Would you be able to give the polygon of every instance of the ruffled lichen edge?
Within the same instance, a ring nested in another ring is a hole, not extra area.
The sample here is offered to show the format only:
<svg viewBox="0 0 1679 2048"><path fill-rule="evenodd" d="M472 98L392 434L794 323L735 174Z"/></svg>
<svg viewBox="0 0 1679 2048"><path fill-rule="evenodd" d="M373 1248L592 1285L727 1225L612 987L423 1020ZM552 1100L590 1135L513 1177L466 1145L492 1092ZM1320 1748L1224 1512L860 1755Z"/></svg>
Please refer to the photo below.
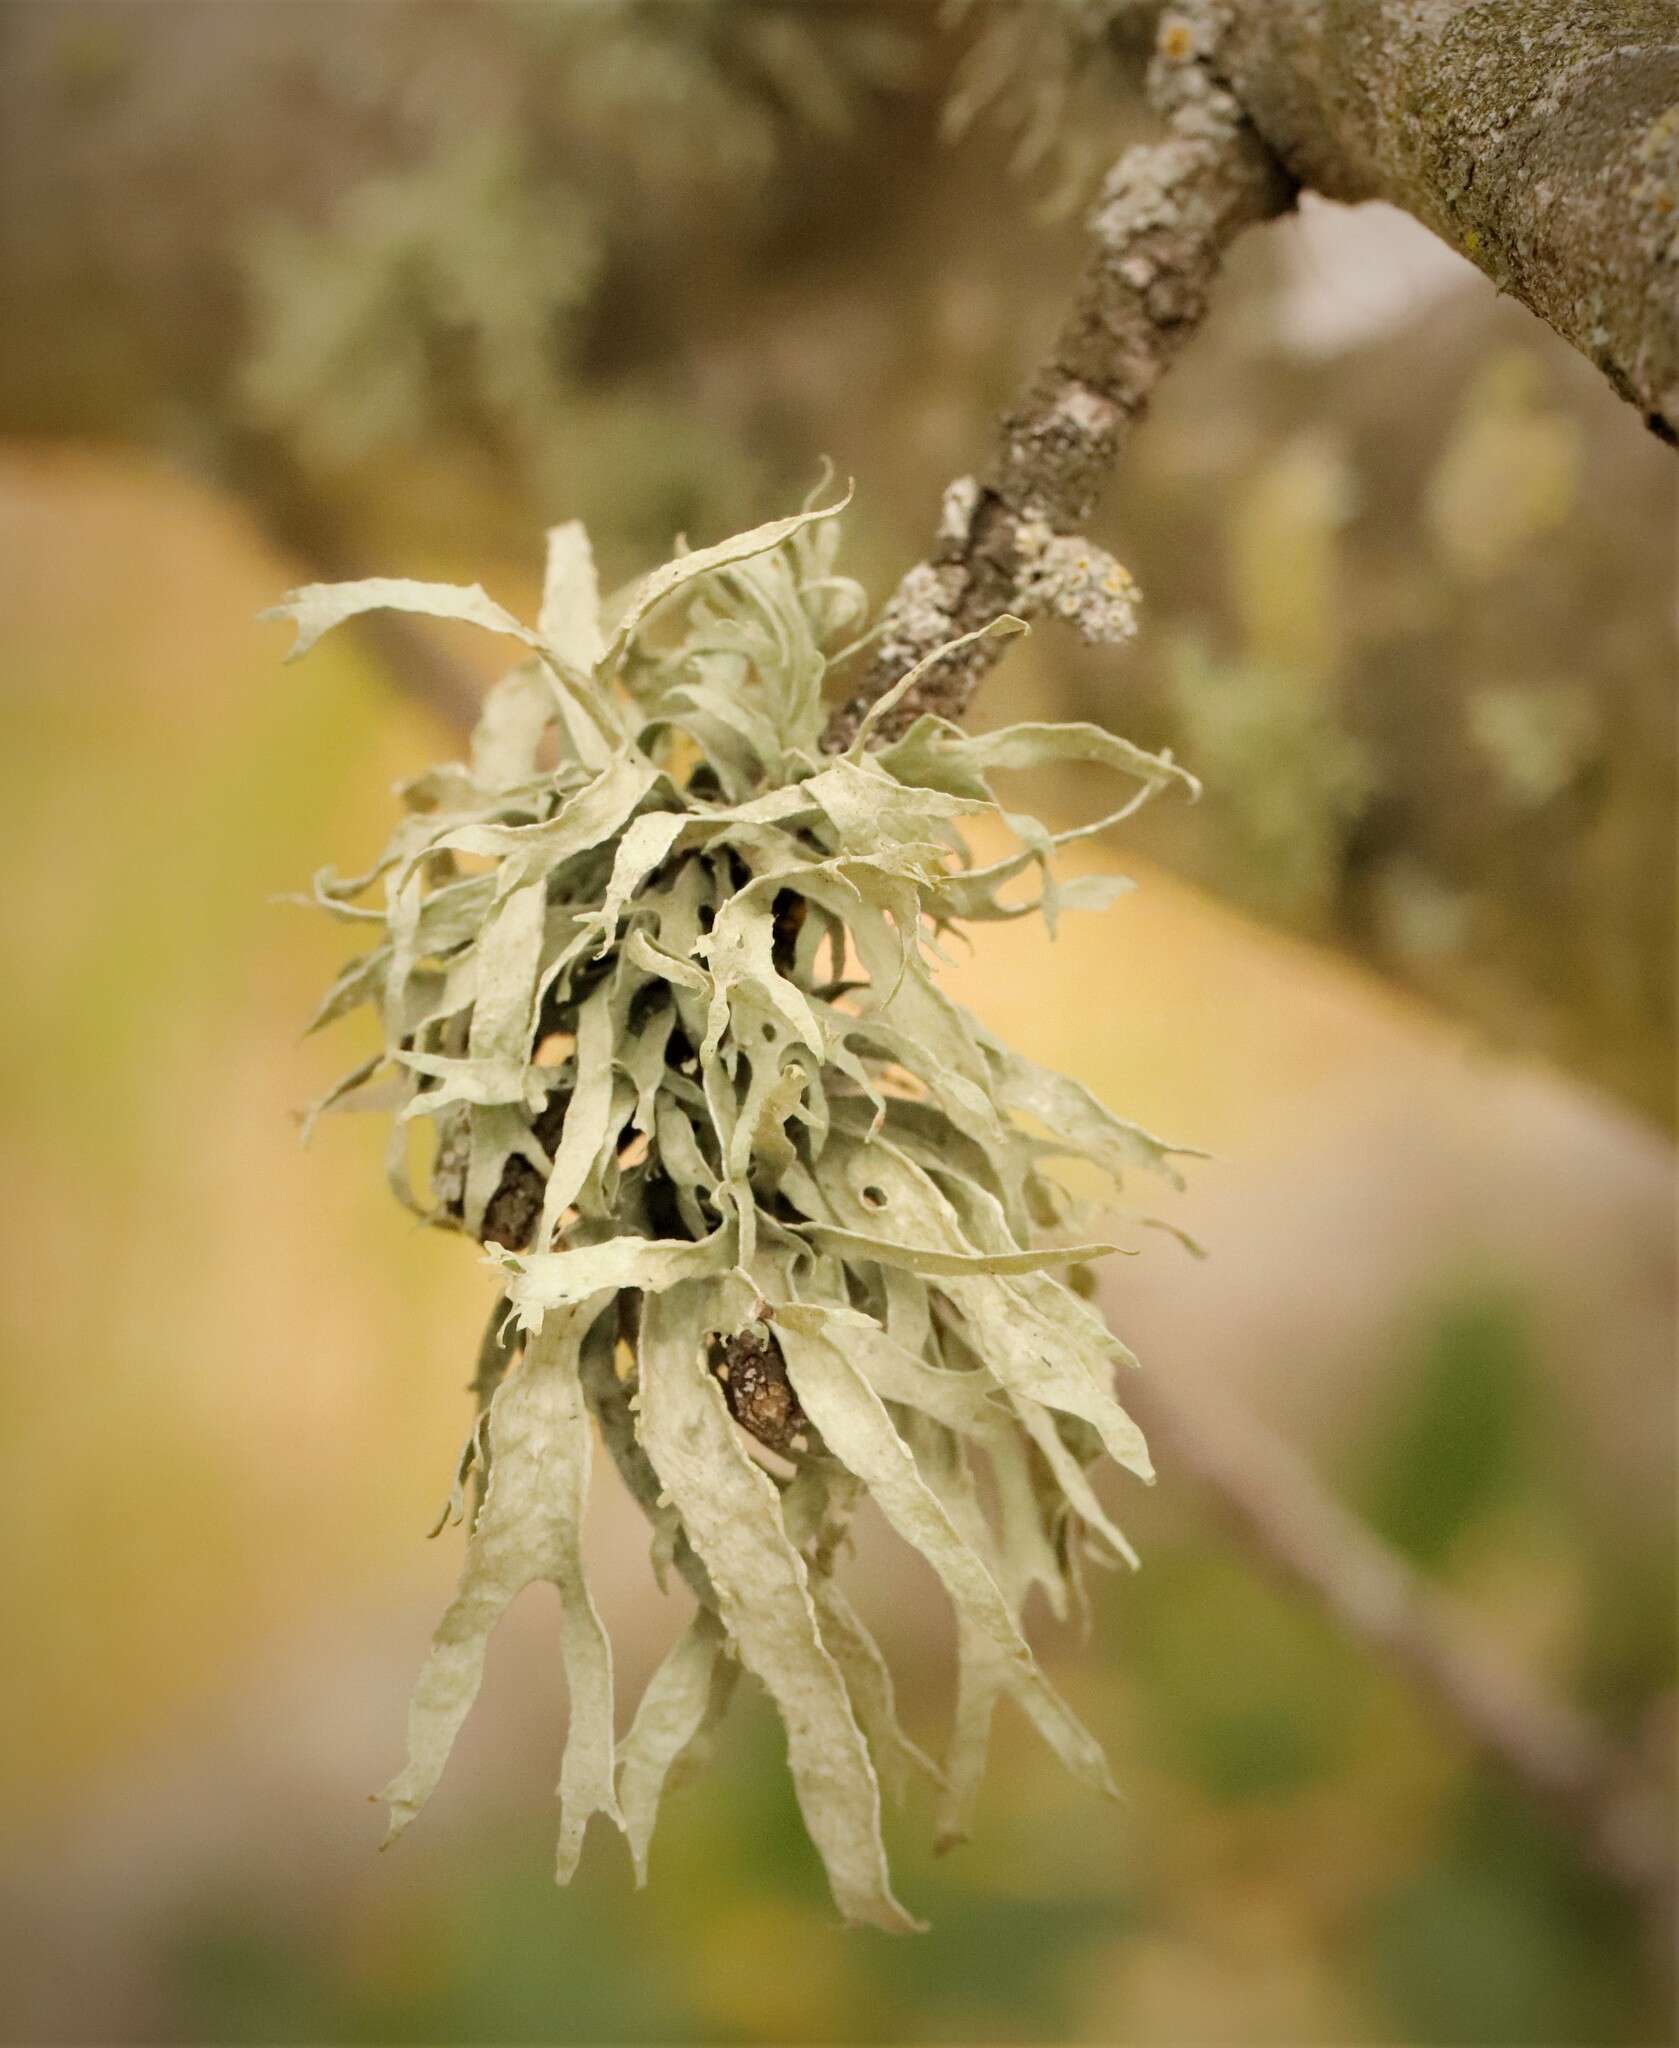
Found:
<svg viewBox="0 0 1679 2048"><path fill-rule="evenodd" d="M501 1282L474 1379L479 1407L443 1520L468 1522L465 1565L413 1697L407 1765L386 1791L395 1835L426 1801L479 1687L490 1630L517 1592L539 1578L560 1588L571 1718L560 1784L562 1882L596 1812L625 1830L641 1880L662 1790L698 1764L743 1667L777 1703L800 1807L846 1918L901 1930L915 1924L892 1894L881 1830L882 1791L933 1780L940 1842L966 1834L997 1700L1011 1697L1081 1782L1113 1792L1102 1752L1040 1670L1020 1625L1034 1586L1058 1615L1082 1603L1085 1564L1135 1560L1087 1477L1102 1453L1148 1480L1147 1447L1113 1393L1114 1368L1135 1363L1088 1301L1088 1262L1110 1251L1050 1169L1060 1158L1087 1161L1115 1188L1137 1168L1175 1181L1174 1149L998 1041L938 985L938 942L967 923L1104 907L1126 884L1104 875L1057 881L1055 849L1116 822L1185 771L1092 725L1019 724L976 737L933 715L877 747L880 722L916 688L909 671L836 755L823 753L825 672L866 630L863 592L835 569L840 505L804 512L674 559L602 605L587 536L575 522L550 533L543 606L533 629L474 587L382 579L296 590L274 612L297 623L296 658L336 624L379 606L463 621L521 643L526 657L489 694L466 761L439 765L401 788L406 813L373 869L316 875L310 897L366 940L316 1012L316 1026L371 1006L383 1042L308 1114L373 1109L391 1116L390 1184L417 1214L483 1243ZM939 1764L900 1727L886 1661L834 1579L850 1513L866 1495L934 1570L955 1607L959 1665L954 1728ZM681 1575L697 1605L618 1739L610 1646L583 1576L592 1423L651 1527L655 1569ZM1060 834L998 803L994 775L1061 761L1095 764L1125 779L1124 801L1095 822ZM1014 853L976 865L963 828L981 822L1013 836ZM424 1176L414 1173L417 1126L432 1136Z"/></svg>

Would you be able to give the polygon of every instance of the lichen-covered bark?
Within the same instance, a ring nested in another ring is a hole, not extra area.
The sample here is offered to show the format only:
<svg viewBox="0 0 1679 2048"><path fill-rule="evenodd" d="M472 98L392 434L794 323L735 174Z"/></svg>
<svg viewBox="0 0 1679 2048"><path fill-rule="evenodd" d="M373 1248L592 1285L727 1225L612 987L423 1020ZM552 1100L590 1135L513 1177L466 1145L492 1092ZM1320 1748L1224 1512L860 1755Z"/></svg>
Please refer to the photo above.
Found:
<svg viewBox="0 0 1679 2048"><path fill-rule="evenodd" d="M1091 218L1095 250L1052 356L1003 428L999 455L980 486L964 479L947 495L936 554L904 577L863 690L836 716L829 743L846 745L864 708L912 662L1005 609L1034 610L1033 559L1019 537L1043 525L1062 535L1082 525L1129 429L1200 316L1226 245L1245 225L1281 210L1293 185L1342 201L1384 200L1414 214L1580 349L1665 441L1679 441L1679 8L1670 0L1187 0L1161 14L1152 89L1172 120L1167 142L1126 152ZM938 664L881 726L885 738L926 709L959 717L999 649L982 641Z"/></svg>
<svg viewBox="0 0 1679 2048"><path fill-rule="evenodd" d="M1090 220L1095 248L1049 359L1001 429L985 479L960 478L946 490L932 554L903 577L861 692L834 715L828 744L847 744L867 703L934 648L1005 610L1060 614L1093 639L1115 639L1098 601L1118 588L1109 558L1073 539L1158 381L1200 319L1225 249L1241 227L1281 209L1297 183L1342 200L1383 199L1423 219L1595 362L1665 440L1679 414L1678 8L1666 0L1462 4L1459 0L1184 0L1160 13L1152 92L1170 119L1170 138L1120 159ZM1338 915L1314 928L1510 1043L1539 1050L1672 1126L1671 999L1660 881L1627 894L1584 795L1575 815L1550 802L1519 838L1507 811L1488 814L1465 773L1405 777L1426 684L1398 689L1382 735L1383 789L1350 830ZM900 731L924 710L959 717L999 651L995 640L973 642L933 665L878 729ZM1461 943L1443 948L1438 929L1393 940L1370 898L1428 913L1431 892L1464 928ZM1631 838L1672 815L1661 770L1637 783ZM1653 714L1630 732L1606 699L1597 716L1615 723L1620 758L1632 758L1672 689L1659 677ZM1461 737L1475 707L1448 701L1430 722L1475 769ZM1071 549L1090 573L1067 589L1044 578L1046 553ZM1558 936L1553 900L1567 902L1567 945ZM1626 810L1625 776L1611 807Z"/></svg>
<svg viewBox="0 0 1679 2048"><path fill-rule="evenodd" d="M836 713L826 740L836 750L848 745L868 704L933 649L1005 612L1056 612L1091 639L1117 637L1115 566L1095 549L1084 549L1060 575L1045 575L1045 554L1086 520L1126 438L1161 378L1201 321L1225 248L1244 227L1287 209L1293 189L1207 63L1209 37L1187 24L1163 28L1153 85L1172 127L1166 141L1129 149L1112 170L1090 219L1092 250L1072 308L1049 357L1002 428L998 453L982 481L961 478L946 494L934 556L906 574L889 607L885 630L860 693ZM941 661L876 729L887 740L927 710L959 718L1001 645L984 639Z"/></svg>
<svg viewBox="0 0 1679 2048"><path fill-rule="evenodd" d="M1665 440L1679 439L1679 8L1670 0L1226 0L1214 62L1259 132L1298 182L1338 201L1382 199L1414 214L1587 355Z"/></svg>

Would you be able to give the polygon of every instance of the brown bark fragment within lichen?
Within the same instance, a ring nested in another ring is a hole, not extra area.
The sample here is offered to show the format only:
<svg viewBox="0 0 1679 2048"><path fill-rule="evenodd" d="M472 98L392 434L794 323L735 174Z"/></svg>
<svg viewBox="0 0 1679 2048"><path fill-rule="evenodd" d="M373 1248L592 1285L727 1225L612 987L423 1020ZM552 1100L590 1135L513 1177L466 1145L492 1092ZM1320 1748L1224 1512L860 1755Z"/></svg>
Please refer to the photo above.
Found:
<svg viewBox="0 0 1679 2048"><path fill-rule="evenodd" d="M478 1236L483 1243L518 1252L529 1249L542 1212L546 1177L526 1158L516 1153L508 1159L499 1182L486 1205ZM464 1216L467 1158L463 1136L457 1131L450 1142L441 1142L434 1177L445 1211L458 1218ZM556 1093L532 1123L532 1134L550 1154L559 1141L570 1093Z"/></svg>
<svg viewBox="0 0 1679 2048"><path fill-rule="evenodd" d="M782 1452L790 1451L809 1425L788 1378L779 1348L772 1336L744 1330L729 1338L715 1350L713 1369L722 1386L729 1411L737 1423L767 1447Z"/></svg>
<svg viewBox="0 0 1679 2048"><path fill-rule="evenodd" d="M481 1240L487 1245L498 1245L513 1252L527 1249L541 1213L545 1183L541 1174L524 1157L516 1156L508 1161L501 1181L486 1207Z"/></svg>

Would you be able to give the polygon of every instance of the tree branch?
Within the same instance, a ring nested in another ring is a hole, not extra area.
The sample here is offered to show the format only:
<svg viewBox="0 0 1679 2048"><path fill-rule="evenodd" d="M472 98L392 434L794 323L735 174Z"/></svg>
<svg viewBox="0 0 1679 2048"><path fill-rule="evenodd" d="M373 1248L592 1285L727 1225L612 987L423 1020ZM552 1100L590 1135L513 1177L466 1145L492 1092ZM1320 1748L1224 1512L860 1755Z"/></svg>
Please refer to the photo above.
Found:
<svg viewBox="0 0 1679 2048"><path fill-rule="evenodd" d="M1204 1385L1159 1373L1137 1376L1126 1397L1164 1456L1197 1479L1254 1552L1285 1582L1310 1592L1340 1628L1409 1676L1483 1754L1497 1762L1579 1837L1588 1863L1635 1898L1658 1944L1671 1932L1676 1893L1673 1816L1661 1789L1576 1709L1551 1695L1505 1657L1484 1647L1482 1630L1464 1611L1421 1579L1402 1557L1324 1488L1302 1455L1254 1416Z"/></svg>
<svg viewBox="0 0 1679 2048"><path fill-rule="evenodd" d="M1288 210L1294 189L1211 69L1209 36L1174 19L1163 26L1150 92L1168 118L1168 139L1129 150L1116 164L1089 219L1093 248L1075 303L1048 359L1002 427L999 450L983 481L960 478L946 490L935 555L907 572L886 609L883 633L860 692L833 714L824 745L843 751L868 706L917 661L1003 612L1056 613L1093 641L1122 639L1131 631L1130 579L1104 552L1068 538L1087 520L1102 484L1160 379L1202 320L1224 249L1245 226ZM958 718L997 657L1000 642L985 639L937 663L877 727L881 742L903 732L923 711Z"/></svg>
<svg viewBox="0 0 1679 2048"><path fill-rule="evenodd" d="M1337 0L1227 0L1206 12L1214 31L1213 62L1270 148L1300 184L1341 201L1383 200L1412 213L1587 356L1665 441L1679 440L1679 10L1666 0Z"/></svg>
<svg viewBox="0 0 1679 2048"><path fill-rule="evenodd" d="M843 751L868 705L919 659L1005 610L1060 613L1091 639L1124 637L1130 626L1122 570L1097 549L1057 547L1088 518L1103 480L1163 373L1200 322L1224 248L1244 226L1284 211L1300 185L1344 201L1382 199L1413 213L1594 361L1662 439L1679 440L1679 18L1670 0L1445 0L1429 7L1387 0L1190 0L1162 16L1149 93L1169 118L1169 139L1129 150L1111 172L1090 222L1095 246L1071 316L1019 408L1003 421L1000 451L983 481L961 477L946 490L935 553L906 574L887 608L884 632L860 692L834 713L825 744ZM936 664L878 728L884 742L927 712L958 718L1001 650L983 640Z"/></svg>

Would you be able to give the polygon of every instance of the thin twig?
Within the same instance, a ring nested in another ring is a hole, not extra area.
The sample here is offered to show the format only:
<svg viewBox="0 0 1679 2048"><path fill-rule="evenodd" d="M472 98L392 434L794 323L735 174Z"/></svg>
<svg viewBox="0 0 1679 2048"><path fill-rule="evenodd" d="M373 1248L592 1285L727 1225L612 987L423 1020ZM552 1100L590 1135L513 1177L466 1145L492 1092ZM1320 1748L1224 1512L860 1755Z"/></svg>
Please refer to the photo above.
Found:
<svg viewBox="0 0 1679 2048"><path fill-rule="evenodd" d="M1089 222L1093 247L1074 304L1052 350L1015 410L1002 421L998 452L983 480L959 478L945 492L934 554L908 571L886 608L881 637L860 692L833 714L824 744L836 752L849 745L870 703L927 654L1007 611L1028 616L1052 611L1094 641L1122 638L1130 631L1129 581L1106 554L1075 538L1155 386L1202 320L1224 251L1244 227L1288 210L1294 190L1211 67L1209 34L1179 16L1166 16L1150 81L1151 97L1168 118L1167 139L1127 150L1109 174ZM996 642L978 641L937 663L876 729L880 742L903 732L923 711L958 718L1001 650Z"/></svg>

